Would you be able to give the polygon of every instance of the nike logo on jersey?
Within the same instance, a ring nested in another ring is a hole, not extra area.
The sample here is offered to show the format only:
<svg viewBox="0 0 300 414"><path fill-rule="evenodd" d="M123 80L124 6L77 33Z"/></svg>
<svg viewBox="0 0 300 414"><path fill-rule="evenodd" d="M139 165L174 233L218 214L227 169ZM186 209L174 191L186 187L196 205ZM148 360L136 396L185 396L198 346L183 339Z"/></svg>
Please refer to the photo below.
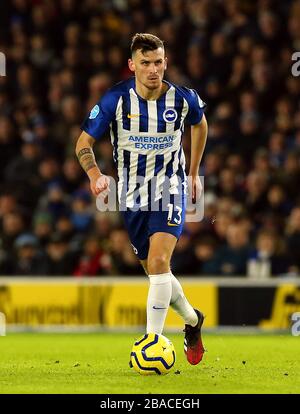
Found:
<svg viewBox="0 0 300 414"><path fill-rule="evenodd" d="M140 117L142 115L140 114L127 114L127 118L131 119L132 118Z"/></svg>
<svg viewBox="0 0 300 414"><path fill-rule="evenodd" d="M153 309L158 310L166 309L167 308L153 306Z"/></svg>

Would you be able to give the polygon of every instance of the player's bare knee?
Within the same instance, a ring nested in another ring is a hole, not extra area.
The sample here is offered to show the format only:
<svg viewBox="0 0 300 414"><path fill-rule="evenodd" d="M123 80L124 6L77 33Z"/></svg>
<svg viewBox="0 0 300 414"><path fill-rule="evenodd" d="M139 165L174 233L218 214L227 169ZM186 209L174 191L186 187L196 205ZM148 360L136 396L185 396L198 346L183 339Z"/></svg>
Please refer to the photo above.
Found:
<svg viewBox="0 0 300 414"><path fill-rule="evenodd" d="M148 271L150 275L166 273L170 271L170 267L169 258L165 255L156 255L154 256L149 258L148 261Z"/></svg>

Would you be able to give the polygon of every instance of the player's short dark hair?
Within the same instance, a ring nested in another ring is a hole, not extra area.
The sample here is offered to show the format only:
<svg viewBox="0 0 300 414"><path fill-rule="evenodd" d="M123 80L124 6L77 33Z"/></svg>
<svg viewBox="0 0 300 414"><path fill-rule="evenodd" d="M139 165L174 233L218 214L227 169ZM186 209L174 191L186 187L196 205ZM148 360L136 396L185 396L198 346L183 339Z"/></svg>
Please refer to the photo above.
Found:
<svg viewBox="0 0 300 414"><path fill-rule="evenodd" d="M162 40L156 36L149 33L137 33L133 36L131 44L131 54L138 50L141 50L143 54L148 51L152 51L158 49L159 47L164 48L164 44Z"/></svg>

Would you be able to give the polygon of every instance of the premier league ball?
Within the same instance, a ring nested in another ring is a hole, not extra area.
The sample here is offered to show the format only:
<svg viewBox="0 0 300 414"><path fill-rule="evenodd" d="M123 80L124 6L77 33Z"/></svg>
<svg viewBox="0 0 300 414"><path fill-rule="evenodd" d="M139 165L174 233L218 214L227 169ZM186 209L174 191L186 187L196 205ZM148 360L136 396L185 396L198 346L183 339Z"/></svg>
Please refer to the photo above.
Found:
<svg viewBox="0 0 300 414"><path fill-rule="evenodd" d="M152 333L148 333L136 340L133 346L130 358L130 367L133 367L135 371L142 375L165 375L169 373L175 365L176 355L174 347L171 341L167 338L165 336Z"/></svg>

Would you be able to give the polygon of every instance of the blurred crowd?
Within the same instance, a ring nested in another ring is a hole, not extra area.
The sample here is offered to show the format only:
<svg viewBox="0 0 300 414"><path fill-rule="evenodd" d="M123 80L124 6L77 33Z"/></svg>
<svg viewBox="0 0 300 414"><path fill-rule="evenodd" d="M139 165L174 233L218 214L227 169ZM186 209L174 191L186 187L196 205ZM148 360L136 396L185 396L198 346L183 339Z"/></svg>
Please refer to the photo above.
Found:
<svg viewBox="0 0 300 414"><path fill-rule="evenodd" d="M60 275L81 276L142 274L142 270L132 249L118 212L99 213L89 190L89 183L74 154L75 143L81 131L80 126L85 116L102 94L113 84L130 76L127 66L131 36L137 32L150 32L164 39L169 63L166 77L169 81L196 89L207 105L206 114L209 125L208 141L200 171L204 178L205 219L197 223L187 223L175 250L172 265L174 274L262 277L300 274L300 199L299 194L300 172L300 79L291 75L292 53L300 49L300 1L236 0L11 0L0 3L0 49L7 57L7 76L0 79L0 275ZM116 178L109 135L94 145L101 171ZM190 141L188 127L183 141L188 165Z"/></svg>

